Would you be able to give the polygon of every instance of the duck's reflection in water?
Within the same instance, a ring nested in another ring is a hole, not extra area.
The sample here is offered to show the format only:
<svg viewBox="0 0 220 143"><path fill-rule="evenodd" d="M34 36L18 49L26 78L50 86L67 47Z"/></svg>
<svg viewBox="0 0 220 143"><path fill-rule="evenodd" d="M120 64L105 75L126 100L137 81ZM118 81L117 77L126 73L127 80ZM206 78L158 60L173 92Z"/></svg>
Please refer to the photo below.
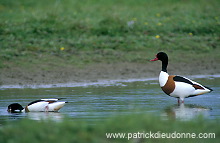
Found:
<svg viewBox="0 0 220 143"><path fill-rule="evenodd" d="M27 117L28 119L37 120L48 120L57 121L61 121L63 120L65 116L62 114L58 112L29 112L27 113Z"/></svg>
<svg viewBox="0 0 220 143"><path fill-rule="evenodd" d="M208 118L210 115L209 111L210 113L211 108L200 106L201 105L188 104L180 103L182 104L173 105L166 108L165 107L165 111L163 115L164 116L170 119L188 120L190 120L194 118L200 116L204 116L202 117Z"/></svg>

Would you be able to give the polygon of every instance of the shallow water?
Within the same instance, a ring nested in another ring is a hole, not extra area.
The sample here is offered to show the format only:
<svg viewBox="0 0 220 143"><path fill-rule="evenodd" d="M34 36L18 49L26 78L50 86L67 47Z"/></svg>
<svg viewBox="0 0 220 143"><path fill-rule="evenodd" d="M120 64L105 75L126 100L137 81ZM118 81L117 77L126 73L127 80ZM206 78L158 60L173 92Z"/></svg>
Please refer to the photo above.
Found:
<svg viewBox="0 0 220 143"><path fill-rule="evenodd" d="M91 83L74 83L50 85L43 85L23 87L18 85L8 86L1 86L0 93L0 124L4 124L5 122L12 121L24 118L28 118L36 120L51 118L50 119L58 121L67 116L74 120L86 120L93 121L105 119L114 115L133 114L146 114L150 113L158 115L165 119L168 118L173 118L183 120L189 120L201 114L206 118L211 120L220 118L220 78L218 74L213 76L197 76L189 77L213 89L213 92L203 95L185 99L185 104L177 105L177 99L166 95L161 90L156 79L157 78L145 79L115 80L105 81L99 81ZM66 98L62 100L69 102L58 112L41 112L19 113L7 113L7 106L12 103L17 102L24 106L34 100L42 98Z"/></svg>

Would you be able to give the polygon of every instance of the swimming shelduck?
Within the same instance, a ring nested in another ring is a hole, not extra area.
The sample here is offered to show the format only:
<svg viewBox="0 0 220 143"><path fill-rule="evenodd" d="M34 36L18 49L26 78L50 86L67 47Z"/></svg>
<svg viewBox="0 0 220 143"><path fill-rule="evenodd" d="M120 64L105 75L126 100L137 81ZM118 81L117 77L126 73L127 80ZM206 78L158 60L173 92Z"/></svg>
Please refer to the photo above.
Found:
<svg viewBox="0 0 220 143"><path fill-rule="evenodd" d="M162 62L162 70L160 73L159 78L159 82L160 86L165 93L170 96L178 98L178 103L184 103L184 98L191 97L207 93L212 91L213 90L209 88L200 84L185 77L174 75L169 75L167 72L168 61L168 57L166 53L162 52L159 52L154 59L153 59L149 61L154 61L161 60Z"/></svg>
<svg viewBox="0 0 220 143"><path fill-rule="evenodd" d="M17 103L13 103L8 106L8 112L13 112L11 113L16 112L56 112L64 106L67 102L63 101L57 101L61 99L63 98L61 98L59 99L42 99L34 101L30 103L24 108L19 104Z"/></svg>

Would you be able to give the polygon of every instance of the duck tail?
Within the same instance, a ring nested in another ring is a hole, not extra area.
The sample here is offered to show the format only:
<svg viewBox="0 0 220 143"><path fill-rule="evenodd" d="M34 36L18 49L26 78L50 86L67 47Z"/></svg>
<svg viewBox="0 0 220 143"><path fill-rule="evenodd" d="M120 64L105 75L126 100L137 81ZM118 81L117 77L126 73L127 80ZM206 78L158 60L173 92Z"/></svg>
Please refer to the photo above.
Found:
<svg viewBox="0 0 220 143"><path fill-rule="evenodd" d="M212 91L214 90L209 87L205 86L204 87L210 90L211 93Z"/></svg>
<svg viewBox="0 0 220 143"><path fill-rule="evenodd" d="M58 100L67 99L65 98L58 98Z"/></svg>

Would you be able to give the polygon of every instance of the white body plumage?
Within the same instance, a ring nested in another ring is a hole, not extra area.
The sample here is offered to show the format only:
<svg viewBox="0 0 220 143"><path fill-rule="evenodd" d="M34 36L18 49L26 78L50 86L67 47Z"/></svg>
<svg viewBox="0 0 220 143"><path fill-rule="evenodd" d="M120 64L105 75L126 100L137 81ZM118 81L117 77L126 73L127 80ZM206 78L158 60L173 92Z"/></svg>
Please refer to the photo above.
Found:
<svg viewBox="0 0 220 143"><path fill-rule="evenodd" d="M169 75L167 72L168 61L168 57L166 53L163 52L159 52L154 59L150 60L153 61L162 60L162 69L159 76L159 82L160 86L162 89L166 94L179 99L183 102L184 102L184 98L191 97L207 93L212 91L213 90L200 84L185 77L173 75ZM179 103L179 100L178 101Z"/></svg>
<svg viewBox="0 0 220 143"><path fill-rule="evenodd" d="M14 103L8 106L8 111L11 112L55 112L61 109L67 102L63 101L57 101L61 99L39 99L41 100L37 100L30 103L24 108L19 104L18 103Z"/></svg>

